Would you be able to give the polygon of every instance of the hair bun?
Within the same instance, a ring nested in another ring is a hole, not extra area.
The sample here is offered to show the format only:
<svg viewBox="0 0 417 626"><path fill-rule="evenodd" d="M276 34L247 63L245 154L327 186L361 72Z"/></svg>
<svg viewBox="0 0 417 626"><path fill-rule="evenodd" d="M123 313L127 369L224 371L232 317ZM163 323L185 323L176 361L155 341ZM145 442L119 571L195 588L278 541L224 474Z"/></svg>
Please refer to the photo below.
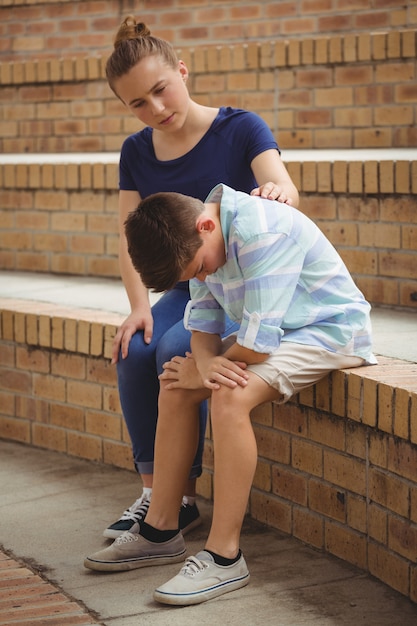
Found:
<svg viewBox="0 0 417 626"><path fill-rule="evenodd" d="M151 35L151 31L150 30L146 25L145 23L141 22L137 23L136 22L135 31L138 37L147 37Z"/></svg>
<svg viewBox="0 0 417 626"><path fill-rule="evenodd" d="M116 35L114 42L114 47L116 48L124 41L140 38L149 37L151 34L151 32L144 22L136 22L136 19L132 15L128 15L122 23Z"/></svg>

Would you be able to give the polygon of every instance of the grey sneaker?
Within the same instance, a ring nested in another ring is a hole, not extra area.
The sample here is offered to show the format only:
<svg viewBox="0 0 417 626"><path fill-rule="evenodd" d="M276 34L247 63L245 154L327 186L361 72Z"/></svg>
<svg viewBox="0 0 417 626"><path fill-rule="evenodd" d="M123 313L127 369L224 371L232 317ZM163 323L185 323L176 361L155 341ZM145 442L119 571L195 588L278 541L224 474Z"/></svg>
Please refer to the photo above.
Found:
<svg viewBox="0 0 417 626"><path fill-rule="evenodd" d="M179 574L155 590L154 599L160 603L174 605L191 605L201 603L231 591L241 588L249 583L250 575L243 555L234 565L224 566L217 565L210 554L203 550L195 556L188 557Z"/></svg>
<svg viewBox="0 0 417 626"><path fill-rule="evenodd" d="M98 571L124 571L147 566L180 562L184 560L186 550L184 540L182 534L178 533L174 538L162 543L157 543L149 541L137 533L132 533L127 531L119 537L108 547L93 554L84 560L84 565L86 568Z"/></svg>

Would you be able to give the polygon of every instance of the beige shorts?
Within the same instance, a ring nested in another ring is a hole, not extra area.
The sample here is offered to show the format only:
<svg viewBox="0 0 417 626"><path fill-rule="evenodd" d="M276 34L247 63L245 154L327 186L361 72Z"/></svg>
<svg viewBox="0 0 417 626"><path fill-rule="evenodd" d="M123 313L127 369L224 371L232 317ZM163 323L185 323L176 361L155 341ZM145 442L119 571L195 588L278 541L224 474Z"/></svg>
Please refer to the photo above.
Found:
<svg viewBox="0 0 417 626"><path fill-rule="evenodd" d="M366 364L364 360L359 357L345 355L338 353L334 353L319 347L288 342L281 342L279 349L265 361L259 364L250 365L247 369L255 373L269 385L279 392L281 396L277 399L277 403L285 403L294 395L317 382L331 371L340 369L356 367Z"/></svg>

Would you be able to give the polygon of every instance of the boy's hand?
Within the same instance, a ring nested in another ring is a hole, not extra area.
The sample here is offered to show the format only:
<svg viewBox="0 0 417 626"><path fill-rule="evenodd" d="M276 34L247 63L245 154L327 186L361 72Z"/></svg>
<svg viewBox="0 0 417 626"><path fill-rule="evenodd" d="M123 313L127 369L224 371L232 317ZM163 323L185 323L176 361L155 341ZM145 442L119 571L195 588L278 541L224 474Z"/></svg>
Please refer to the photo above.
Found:
<svg viewBox="0 0 417 626"><path fill-rule="evenodd" d="M195 361L191 354L187 352L185 357L177 356L173 357L170 361L163 364L164 372L158 376L159 380L164 381L172 381L165 385L165 389L200 389L204 387L200 374L196 366Z"/></svg>
<svg viewBox="0 0 417 626"><path fill-rule="evenodd" d="M248 365L244 362L230 360L223 356L215 356L203 364L199 364L199 371L205 387L212 390L220 389L222 384L230 388L236 388L237 386L246 387L249 376L245 370Z"/></svg>
<svg viewBox="0 0 417 626"><path fill-rule="evenodd" d="M278 184L272 182L268 182L261 186L253 189L250 195L255 196L260 196L267 199L274 200L291 205L293 201Z"/></svg>
<svg viewBox="0 0 417 626"><path fill-rule="evenodd" d="M243 362L233 361L221 356L217 356L209 360L204 368L197 369L195 361L191 353L187 352L185 357L176 356L170 361L163 364L164 371L158 378L163 381L172 381L165 385L165 389L200 389L204 387L213 390L219 389L222 384L231 388L235 388L239 385L243 387L247 384L248 375L245 371L247 364ZM204 369L204 376L201 375L201 369Z"/></svg>

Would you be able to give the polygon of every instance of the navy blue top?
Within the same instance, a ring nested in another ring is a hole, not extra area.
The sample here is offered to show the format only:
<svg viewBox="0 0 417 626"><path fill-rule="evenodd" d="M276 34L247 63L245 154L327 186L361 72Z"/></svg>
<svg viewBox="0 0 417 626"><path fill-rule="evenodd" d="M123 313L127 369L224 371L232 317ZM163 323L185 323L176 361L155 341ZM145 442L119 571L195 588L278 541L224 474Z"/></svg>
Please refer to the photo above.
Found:
<svg viewBox="0 0 417 626"><path fill-rule="evenodd" d="M174 191L205 200L211 189L219 183L224 183L234 189L248 193L258 185L251 169L251 162L259 154L269 149L279 149L270 129L264 121L256 114L247 111L222 106L207 132L191 150L182 156L173 160L161 161L156 158L152 140L153 129L148 127L130 136L124 141L121 152L119 172L120 176L119 189L139 191L141 198L160 191Z"/></svg>

